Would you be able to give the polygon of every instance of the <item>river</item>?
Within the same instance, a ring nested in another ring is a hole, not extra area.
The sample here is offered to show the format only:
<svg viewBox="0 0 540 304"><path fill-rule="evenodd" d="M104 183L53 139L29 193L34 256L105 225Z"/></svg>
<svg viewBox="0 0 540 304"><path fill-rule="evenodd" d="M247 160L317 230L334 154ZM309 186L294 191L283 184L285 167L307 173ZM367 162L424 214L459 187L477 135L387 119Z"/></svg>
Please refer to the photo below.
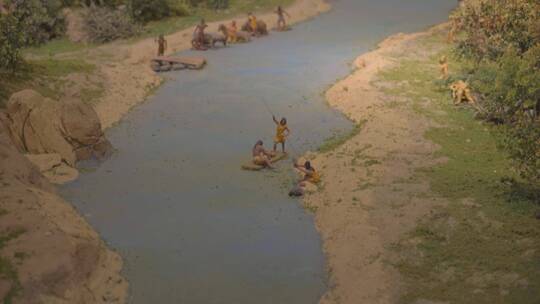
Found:
<svg viewBox="0 0 540 304"><path fill-rule="evenodd" d="M106 132L117 151L111 158L100 163L86 162L81 164L83 172L78 180L61 188L62 196L74 204L113 249L118 250L126 262L124 273L130 283L130 303L182 303L289 304L316 303L327 288L327 276L320 238L316 230L312 214L302 208L301 203L286 196L293 177L290 160L282 161L276 171L248 172L240 170L240 164L250 159L250 149L258 138L270 146L275 129L270 113L287 117L291 131L289 150L293 157L314 149L328 137L351 128L352 124L324 102L323 92L328 86L350 73L352 60L392 33L417 31L444 20L457 1L450 0L334 0L332 11L307 22L296 25L292 31L275 33L247 44L199 53L207 58L209 64L204 70L167 73L168 80L147 102L128 114L121 123Z"/></svg>

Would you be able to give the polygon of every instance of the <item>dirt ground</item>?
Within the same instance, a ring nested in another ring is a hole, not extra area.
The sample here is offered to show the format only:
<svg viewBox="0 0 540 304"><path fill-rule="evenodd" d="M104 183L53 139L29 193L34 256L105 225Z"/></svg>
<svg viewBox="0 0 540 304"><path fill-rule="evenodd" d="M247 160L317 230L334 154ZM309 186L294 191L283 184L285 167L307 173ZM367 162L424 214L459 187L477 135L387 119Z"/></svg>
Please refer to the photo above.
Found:
<svg viewBox="0 0 540 304"><path fill-rule="evenodd" d="M322 237L330 278L330 289L320 302L325 304L334 303L397 303L401 287L399 275L387 262L393 258L389 247L414 226L418 220L436 206L445 202L421 197L415 194L429 192L429 182L411 181L414 172L420 168L430 167L444 160L433 156L438 147L423 137L425 132L432 124L428 119L416 113L408 106L396 106L404 101L386 96L380 89L388 84L378 82L378 74L395 66L397 56L427 56L417 44L418 39L430 33L409 34L397 34L382 42L377 50L361 56L355 61L356 71L350 76L334 85L326 94L329 104L346 114L351 120L361 125L361 131L342 145L329 152L315 155L312 164L321 171L324 183L319 191L305 197L304 203L311 210L315 210L316 223ZM440 30L443 25L430 31Z"/></svg>
<svg viewBox="0 0 540 304"><path fill-rule="evenodd" d="M39 303L124 303L127 295L127 282L118 274L122 268L122 261L119 255L108 249L96 233L77 212L73 207L57 195L54 188L39 172L12 144L5 129L0 124L0 286L0 299L5 303L24 303L28 304Z"/></svg>

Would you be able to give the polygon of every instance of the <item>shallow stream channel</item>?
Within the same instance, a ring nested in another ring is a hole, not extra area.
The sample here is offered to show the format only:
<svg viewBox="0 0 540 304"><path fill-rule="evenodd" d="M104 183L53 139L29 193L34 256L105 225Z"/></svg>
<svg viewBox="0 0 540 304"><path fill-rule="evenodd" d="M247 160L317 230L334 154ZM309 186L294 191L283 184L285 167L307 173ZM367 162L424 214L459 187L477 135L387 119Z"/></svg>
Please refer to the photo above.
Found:
<svg viewBox="0 0 540 304"><path fill-rule="evenodd" d="M78 180L62 187L61 192L64 198L73 203L109 245L121 254L125 262L124 274L130 283L129 303L252 304L316 304L328 287L324 253L312 214L297 200L287 197L294 175L290 158L280 162L276 171L249 172L240 170L240 165L250 159L250 151L256 140L262 139L270 149L275 129L271 114L288 119L291 132L289 151L292 157L321 146L325 139L351 129L353 124L326 104L323 93L333 83L351 72L351 62L359 55L375 47L376 43L392 33L417 31L444 20L456 4L456 0L333 0L331 11L294 27L292 31L272 34L249 43L199 53L207 58L209 65L201 71L181 71L166 73L168 81L145 103L128 114L122 122L106 132L117 151L111 158L100 163L81 163L82 173ZM191 50L180 55L194 55Z"/></svg>

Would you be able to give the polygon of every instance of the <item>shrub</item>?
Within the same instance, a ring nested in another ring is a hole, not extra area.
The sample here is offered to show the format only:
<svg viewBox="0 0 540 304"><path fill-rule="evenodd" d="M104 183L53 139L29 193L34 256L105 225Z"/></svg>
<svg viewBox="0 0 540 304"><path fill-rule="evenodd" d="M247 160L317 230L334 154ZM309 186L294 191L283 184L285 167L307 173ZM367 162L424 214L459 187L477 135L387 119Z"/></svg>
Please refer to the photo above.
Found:
<svg viewBox="0 0 540 304"><path fill-rule="evenodd" d="M0 15L0 70L7 70L14 71L16 67L20 62L22 58L21 57L20 51L25 42L23 30L19 25L18 21L11 13L6 15Z"/></svg>
<svg viewBox="0 0 540 304"><path fill-rule="evenodd" d="M104 43L118 39L127 38L136 35L140 30L140 28L125 11L113 9L106 7L101 7L92 5L83 11L84 28L88 36L89 42L100 43Z"/></svg>
<svg viewBox="0 0 540 304"><path fill-rule="evenodd" d="M540 3L536 0L482 0L479 5L466 5L459 15L458 22L465 35L458 43L457 50L463 56L476 62L471 78L471 84L474 90L482 95L482 107L490 119L505 124L501 128L503 135L502 145L509 153L521 175L536 184L540 184Z"/></svg>
<svg viewBox="0 0 540 304"><path fill-rule="evenodd" d="M58 0L6 0L6 6L12 8L10 14L16 19L18 23L24 30L24 41L26 46L37 45L62 35L65 31L65 19L62 13L62 2Z"/></svg>
<svg viewBox="0 0 540 304"><path fill-rule="evenodd" d="M536 0L483 0L478 4L474 2L467 3L458 14L459 26L464 30L466 34L464 38L458 42L458 49L462 55L480 60L485 59L494 60L503 55L508 47L512 47L521 54L525 52L534 45L538 38L540 27L540 3Z"/></svg>
<svg viewBox="0 0 540 304"><path fill-rule="evenodd" d="M149 21L158 20L166 17L175 16L184 16L189 14L188 6L183 1L177 0L128 0L128 8L131 15L135 20L145 23Z"/></svg>

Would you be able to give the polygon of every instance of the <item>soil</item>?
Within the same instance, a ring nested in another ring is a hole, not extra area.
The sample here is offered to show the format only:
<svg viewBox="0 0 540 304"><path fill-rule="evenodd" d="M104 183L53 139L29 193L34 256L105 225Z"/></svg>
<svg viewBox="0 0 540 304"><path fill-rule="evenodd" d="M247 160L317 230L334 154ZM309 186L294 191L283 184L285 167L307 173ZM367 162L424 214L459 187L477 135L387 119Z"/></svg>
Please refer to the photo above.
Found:
<svg viewBox="0 0 540 304"><path fill-rule="evenodd" d="M329 152L317 154L311 161L321 172L324 183L320 190L305 197L304 203L311 210L316 210L316 223L322 237L330 278L330 289L319 303L397 303L400 292L400 280L398 272L387 263L394 258L389 247L414 226L418 220L436 206L446 202L421 197L415 194L429 192L429 183L412 179L414 172L419 169L432 166L444 160L433 156L438 147L423 137L424 133L433 123L407 106L395 106L407 101L395 100L383 94L384 83L378 82L378 74L395 66L397 58L403 55L412 56L425 56L417 41L422 37L447 26L442 25L423 33L394 35L382 42L377 50L361 56L354 62L357 69L352 75L334 85L326 94L329 104L341 111L356 123L361 124L362 130L345 143Z"/></svg>

